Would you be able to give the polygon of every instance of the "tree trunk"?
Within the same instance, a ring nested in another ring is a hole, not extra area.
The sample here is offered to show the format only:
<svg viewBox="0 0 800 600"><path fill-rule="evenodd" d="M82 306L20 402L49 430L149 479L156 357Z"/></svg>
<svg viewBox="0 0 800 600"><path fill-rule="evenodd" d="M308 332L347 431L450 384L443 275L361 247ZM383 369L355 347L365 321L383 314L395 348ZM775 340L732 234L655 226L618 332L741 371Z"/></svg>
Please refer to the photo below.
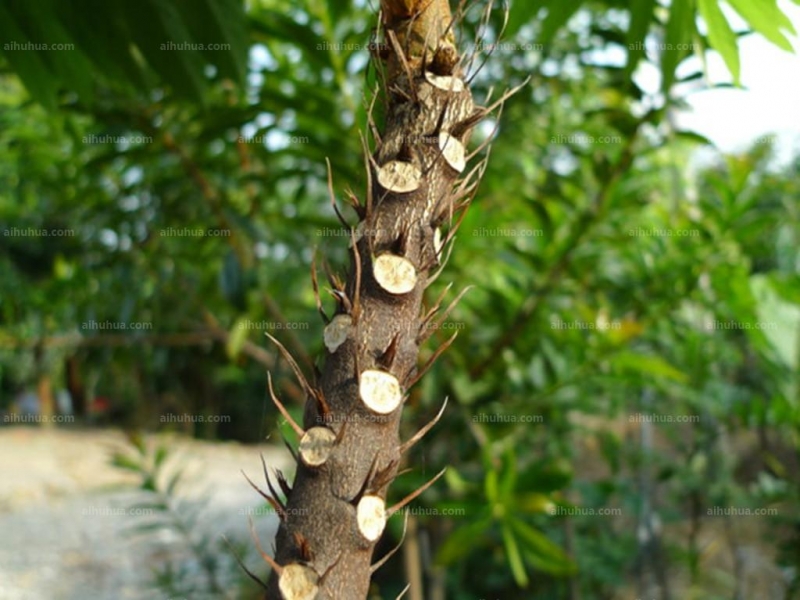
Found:
<svg viewBox="0 0 800 600"><path fill-rule="evenodd" d="M332 280L338 302L337 313L325 328L326 362L318 383L305 385L308 396L302 427L292 424L300 437L296 476L292 489L278 476L287 500L269 499L281 517L274 560L264 556L274 567L266 591L266 599L301 600L356 600L366 598L371 578L374 548L392 511L385 503L387 488L396 475L404 447L399 438L399 424L405 395L416 380L418 353L434 312L422 315L422 300L433 270L440 266L443 248L456 230L452 217L465 207L477 183L479 168L459 182L465 163L465 147L470 131L486 110L475 107L462 73L451 29L451 13L447 0L382 0L382 41L374 47L378 68L385 74L381 97L386 103L386 120L382 134L375 133L375 150L368 162L369 184L366 198L352 202L360 220L351 240L351 265L344 285ZM440 225L451 231L443 240Z"/></svg>

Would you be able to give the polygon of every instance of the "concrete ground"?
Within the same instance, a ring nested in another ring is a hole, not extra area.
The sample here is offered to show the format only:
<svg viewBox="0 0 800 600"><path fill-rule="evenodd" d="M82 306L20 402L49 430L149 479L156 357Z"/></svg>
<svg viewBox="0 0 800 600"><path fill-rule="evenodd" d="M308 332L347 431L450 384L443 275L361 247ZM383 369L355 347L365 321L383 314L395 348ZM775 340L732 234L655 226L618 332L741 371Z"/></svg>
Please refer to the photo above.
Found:
<svg viewBox="0 0 800 600"><path fill-rule="evenodd" d="M172 562L192 570L192 562L184 560L188 541L172 528L163 528L136 535L130 529L147 522L150 516L140 514L131 506L144 497L136 489L139 477L109 464L115 449L134 454L123 433L116 430L93 430L47 429L31 426L0 427L0 600L132 600L182 597L166 593L153 586L153 570ZM240 472L244 470L257 484L264 485L259 453L263 453L268 465L288 470L292 461L284 448L204 442L174 436L169 438L148 438L148 445L166 440L171 451L166 471L184 467L185 476L179 488L180 514L187 514L188 506L205 506L191 535L200 545L217 543L222 535L233 541L249 541L249 516L253 518L264 549L269 547L278 520L264 508L265 502L251 489ZM246 560L249 567L263 576L268 570L253 551ZM209 597L236 598L234 590ZM193 581L204 580L202 573L188 573ZM223 581L223 588L233 590L235 586ZM200 541L201 535L212 541Z"/></svg>

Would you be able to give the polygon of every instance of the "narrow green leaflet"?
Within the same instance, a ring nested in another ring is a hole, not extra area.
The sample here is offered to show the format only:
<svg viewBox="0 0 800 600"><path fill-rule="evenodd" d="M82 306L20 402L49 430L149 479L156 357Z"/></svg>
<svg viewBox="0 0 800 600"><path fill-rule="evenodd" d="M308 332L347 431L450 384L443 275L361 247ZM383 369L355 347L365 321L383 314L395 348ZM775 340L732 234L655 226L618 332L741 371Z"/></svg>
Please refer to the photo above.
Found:
<svg viewBox="0 0 800 600"><path fill-rule="evenodd" d="M56 18L35 20L35 35L51 44L61 44L72 50L51 52L46 52L46 60L61 81L68 85L78 93L85 102L91 103L93 99L93 80L92 69L89 61L80 48L75 47L74 40L71 35ZM56 11L53 6L47 4L46 9L49 14L56 16Z"/></svg>
<svg viewBox="0 0 800 600"><path fill-rule="evenodd" d="M513 500L517 479L516 463L513 448L509 447L505 454L504 459L503 470L499 484L499 491L500 499L507 502Z"/></svg>
<svg viewBox="0 0 800 600"><path fill-rule="evenodd" d="M668 379L679 382L685 382L687 378L685 374L674 367L660 357L643 355L632 352L621 352L614 357L613 361L616 366L643 374Z"/></svg>
<svg viewBox="0 0 800 600"><path fill-rule="evenodd" d="M714 146L713 142L708 138L696 132L688 130L681 130L675 132L675 137L685 139L703 145Z"/></svg>
<svg viewBox="0 0 800 600"><path fill-rule="evenodd" d="M164 51L159 50L161 55L170 55L169 60L174 59L174 63L181 77L172 76L172 81L178 91L190 98L195 97L202 103L205 99L204 91L207 83L203 71L204 64L199 51L193 49L176 51L169 49L169 44L173 43L180 48L180 43L197 43L192 35L177 8L167 3L154 2L160 24L163 37L159 46L166 43L168 49ZM151 60L151 64L158 72L166 60ZM161 76L168 80L168 71L163 71ZM147 51L143 50L144 54L148 55Z"/></svg>
<svg viewBox="0 0 800 600"><path fill-rule="evenodd" d="M534 492L547 493L555 491L563 488L571 481L573 474L568 461L560 459L552 461L539 461L535 462L520 475L521 484L520 489Z"/></svg>
<svg viewBox="0 0 800 600"><path fill-rule="evenodd" d="M546 5L548 12L547 16L543 22L539 40L540 43L545 44L551 41L554 36L569 20L582 4L582 0L550 0Z"/></svg>
<svg viewBox="0 0 800 600"><path fill-rule="evenodd" d="M717 0L698 0L699 10L708 27L708 34L711 45L723 58L734 79L734 84L738 85L740 81L740 63L736 35L731 28L720 7Z"/></svg>
<svg viewBox="0 0 800 600"><path fill-rule="evenodd" d="M126 455L122 454L115 454L112 459L112 465L113 465L119 468L128 470L136 472L139 472L143 469L140 463L134 459Z"/></svg>
<svg viewBox="0 0 800 600"><path fill-rule="evenodd" d="M517 585L524 588L528 586L529 582L528 576L520 552L519 547L509 524L504 523L502 529L502 533L507 556L509 561L509 565Z"/></svg>
<svg viewBox="0 0 800 600"><path fill-rule="evenodd" d="M474 552L475 548L482 545L486 533L492 525L492 520L490 516L484 516L474 522L455 530L438 549L436 557L436 563L442 565L448 565L456 563L462 558L470 553Z"/></svg>
<svg viewBox="0 0 800 600"><path fill-rule="evenodd" d="M204 71L207 62L211 61L222 69L222 74L242 84L246 76L249 35L242 0L205 0L201 2L150 0L138 2L100 3L90 11L73 11L66 2L43 0L37 3L5 3L0 9L0 48L33 97L47 108L54 109L56 105L56 91L61 87L77 93L82 102L91 104L97 83L130 92L132 88L147 89L159 83L152 78L153 73L185 98L201 103L205 101L207 78ZM8 43L67 44L64 52L16 51L13 46L3 47ZM162 48L166 43L220 44L220 50L207 50Z"/></svg>
<svg viewBox="0 0 800 600"><path fill-rule="evenodd" d="M18 51L13 44L18 43L21 47L32 42L18 25L14 16L0 3L0 37L3 41L0 47L9 63L25 85L32 97L44 106L51 109L55 107L55 78L37 52L29 51Z"/></svg>
<svg viewBox="0 0 800 600"><path fill-rule="evenodd" d="M232 360L236 358L240 352L246 340L247 340L248 332L246 325L247 318L241 316L235 323L231 330L226 347L226 355Z"/></svg>
<svg viewBox="0 0 800 600"><path fill-rule="evenodd" d="M785 30L792 34L796 34L796 30L787 16L779 8L776 0L729 0L730 5L737 11L752 28L777 46L789 52L793 51L791 44L781 30Z"/></svg>
<svg viewBox="0 0 800 600"><path fill-rule="evenodd" d="M688 46L692 39L696 28L693 0L673 0L670 10L661 57L662 85L662 92L667 95L674 82L677 67L688 52Z"/></svg>
<svg viewBox="0 0 800 600"><path fill-rule="evenodd" d="M625 77L628 78L634 71L639 61L644 57L645 53L644 47L647 35L653 15L653 11L655 4L655 0L631 0L630 14L631 18L630 25L626 37L626 42L628 50L628 57L625 69Z"/></svg>
<svg viewBox="0 0 800 600"><path fill-rule="evenodd" d="M524 25L532 21L535 16L543 5L542 0L514 0L509 10L509 19L505 34L509 37L513 35Z"/></svg>
<svg viewBox="0 0 800 600"><path fill-rule="evenodd" d="M490 469L487 473L485 480L485 493L490 503L495 503L499 500L498 485L498 474L496 470Z"/></svg>
<svg viewBox="0 0 800 600"><path fill-rule="evenodd" d="M217 53L220 62L229 76L241 85L246 82L248 53L250 40L249 31L246 26L246 20L243 3L238 0L205 0L204 4L209 12L215 16L214 25L219 30L220 40L230 44L230 50ZM187 18L192 9L182 11Z"/></svg>
<svg viewBox="0 0 800 600"><path fill-rule="evenodd" d="M550 573L554 575L565 575L575 572L575 565L562 549L543 534L519 519L512 519L511 524L513 531L519 538L524 554L532 560L536 568Z"/></svg>

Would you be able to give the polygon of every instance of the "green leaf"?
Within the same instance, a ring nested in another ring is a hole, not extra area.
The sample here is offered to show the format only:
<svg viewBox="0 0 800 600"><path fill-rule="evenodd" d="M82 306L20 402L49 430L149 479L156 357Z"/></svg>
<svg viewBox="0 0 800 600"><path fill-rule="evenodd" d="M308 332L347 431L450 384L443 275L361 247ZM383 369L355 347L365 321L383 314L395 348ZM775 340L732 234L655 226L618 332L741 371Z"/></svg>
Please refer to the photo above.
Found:
<svg viewBox="0 0 800 600"><path fill-rule="evenodd" d="M615 366L620 367L624 370L634 371L646 376L651 375L679 382L686 382L687 376L660 357L643 355L632 352L621 352L614 357L613 362Z"/></svg>
<svg viewBox="0 0 800 600"><path fill-rule="evenodd" d="M178 471L171 477L167 485L166 490L166 494L171 496L175 493L176 488L180 481L183 476L183 471Z"/></svg>
<svg viewBox="0 0 800 600"><path fill-rule="evenodd" d="M533 564L536 568L554 575L567 575L575 572L575 566L572 561L560 547L547 538L544 534L518 519L512 519L511 527L522 543L525 555Z"/></svg>
<svg viewBox="0 0 800 600"><path fill-rule="evenodd" d="M21 79L33 99L49 109L55 108L56 102L56 79L37 51L23 50L17 50L13 44L18 43L22 47L32 42L20 27L12 14L0 2L0 37L3 41L0 46L8 62Z"/></svg>
<svg viewBox="0 0 800 600"><path fill-rule="evenodd" d="M138 461L126 455L120 454L115 454L112 458L111 462L113 466L138 473L142 471L142 466Z"/></svg>
<svg viewBox="0 0 800 600"><path fill-rule="evenodd" d="M699 11L705 21L708 28L708 35L711 46L722 56L737 86L740 81L740 63L736 36L720 8L718 0L698 0Z"/></svg>
<svg viewBox="0 0 800 600"><path fill-rule="evenodd" d="M248 319L245 317L240 317L234 324L230 331L226 347L226 354L230 360L234 360L239 354L248 336L248 330L246 326Z"/></svg>
<svg viewBox="0 0 800 600"><path fill-rule="evenodd" d="M485 484L485 493L488 500L492 505L498 501L498 475L497 470L491 469L486 473Z"/></svg>
<svg viewBox="0 0 800 600"><path fill-rule="evenodd" d="M678 66L688 52L688 45L691 41L696 29L693 0L673 0L670 11L665 33L664 48L661 55L662 91L666 96L669 92L675 79L675 72Z"/></svg>
<svg viewBox="0 0 800 600"><path fill-rule="evenodd" d="M675 138L681 138L695 142L702 145L714 146L714 143L708 138L699 133L687 130L680 131L675 131Z"/></svg>
<svg viewBox="0 0 800 600"><path fill-rule="evenodd" d="M778 7L776 0L729 0L730 4L752 28L777 46L789 52L794 52L791 44L780 29L784 29L793 34L797 33L788 17Z"/></svg>
<svg viewBox="0 0 800 600"><path fill-rule="evenodd" d="M154 0L145 0L137 3L120 3L124 13L128 34L142 55L163 81L167 83L179 95L185 98L200 101L204 99L205 82L199 53L190 47L187 49L182 45L195 43L183 24L175 7L167 3Z"/></svg>
<svg viewBox="0 0 800 600"><path fill-rule="evenodd" d="M655 6L655 0L631 0L630 11L631 20L626 39L628 51L628 57L625 69L625 78L629 78L634 71L638 63L645 54L645 46L646 38L653 16L653 10Z"/></svg>
<svg viewBox="0 0 800 600"><path fill-rule="evenodd" d="M457 494L464 494L474 487L473 484L463 477L459 472L456 467L450 466L445 473L444 478L451 490Z"/></svg>
<svg viewBox="0 0 800 600"><path fill-rule="evenodd" d="M551 240L553 236L554 226L553 221L547 209L546 205L539 200L532 200L528 205L537 216L539 224L543 230L545 239L547 240Z"/></svg>
<svg viewBox="0 0 800 600"><path fill-rule="evenodd" d="M320 69L331 67L331 51L325 51L326 46L311 26L298 23L290 16L278 10L263 10L254 15L251 21L250 26L253 31L262 35L266 44L274 50L276 42L288 43L302 51L306 61Z"/></svg>
<svg viewBox="0 0 800 600"><path fill-rule="evenodd" d="M545 462L537 461L524 471L520 476L520 489L527 491L534 492L549 493L566 487L572 479L573 474L568 461L564 459L557 459L557 460Z"/></svg>
<svg viewBox="0 0 800 600"><path fill-rule="evenodd" d="M243 86L246 81L249 38L242 2L238 0L177 0L181 16L186 22L195 39L204 44L202 52L204 58L218 67L222 76L227 77ZM229 49L210 50L209 44L227 44Z"/></svg>
<svg viewBox="0 0 800 600"><path fill-rule="evenodd" d="M183 68L184 72L176 83L181 82L178 91L201 102L205 100L206 81L203 70L204 63L198 51L194 50L179 50L174 52L169 50L161 50L161 54L177 54L176 64ZM160 43L177 42L175 43L186 42L203 43L203 41L195 40L183 20L178 8L170 3L156 1L155 5L166 36ZM163 60L158 60L150 63L157 71L163 63Z"/></svg>
<svg viewBox="0 0 800 600"><path fill-rule="evenodd" d="M513 448L509 447L505 453L503 463L503 471L501 475L499 486L499 494L501 499L504 503L508 503L513 500L513 496L517 481L516 459L514 453Z"/></svg>
<svg viewBox="0 0 800 600"><path fill-rule="evenodd" d="M93 96L94 79L91 65L71 36L57 19L55 7L49 2L40 3L38 8L42 9L50 18L38 18L38 15L31 17L36 26L36 36L52 44L61 44L70 49L46 52L44 57L59 80L77 92L84 102L91 103Z"/></svg>
<svg viewBox="0 0 800 600"><path fill-rule="evenodd" d="M140 489L152 492L157 492L157 483L154 478L152 474L147 473L144 478L140 486Z"/></svg>
<svg viewBox="0 0 800 600"><path fill-rule="evenodd" d="M452 374L453 387L458 397L460 402L469 405L486 393L491 389L491 382L484 380L474 381L468 374L459 371Z"/></svg>
<svg viewBox="0 0 800 600"><path fill-rule="evenodd" d="M539 493L522 493L517 495L515 502L515 506L519 512L530 514L540 514L546 512L547 508L553 504L549 496Z"/></svg>
<svg viewBox="0 0 800 600"><path fill-rule="evenodd" d="M154 458L154 465L157 470L163 463L167 457L169 453L168 449L165 445L160 445L156 450Z"/></svg>
<svg viewBox="0 0 800 600"><path fill-rule="evenodd" d="M103 80L114 88L129 93L134 89L148 89L149 85L146 80L143 69L144 63L135 60L131 52L132 45L122 13L112 3L98 3L89 11L79 11L65 2L58 4L58 17L75 41L76 45L92 63L92 75L94 79Z"/></svg>
<svg viewBox="0 0 800 600"><path fill-rule="evenodd" d="M775 350L777 356L791 371L797 372L800 365L800 352L798 348L798 331L800 331L800 307L782 299L775 287L772 279L765 275L759 274L750 277L750 284L756 304L756 312L758 323L764 328L760 330L747 329L747 335L752 339L763 334ZM792 394L787 389L787 395ZM776 326L779 322L782 326Z"/></svg>
<svg viewBox="0 0 800 600"><path fill-rule="evenodd" d="M155 521L142 524L137 524L132 527L131 531L137 533L150 533L163 530L169 528L169 526L167 523L159 521Z"/></svg>
<svg viewBox="0 0 800 600"><path fill-rule="evenodd" d="M518 547L517 542L509 525L505 522L502 527L502 532L506 553L512 573L516 582L519 587L527 587L529 583L528 577L523 560Z"/></svg>
<svg viewBox="0 0 800 600"><path fill-rule="evenodd" d="M555 35L569 20L582 5L583 0L549 0L546 6L548 11L547 17L544 19L538 42L542 44L546 44L550 42Z"/></svg>
<svg viewBox="0 0 800 600"><path fill-rule="evenodd" d="M129 508L134 509L138 511L143 510L148 510L154 512L164 512L169 510L169 507L167 503L161 500L155 499L151 501L146 501L138 502L131 504ZM141 515L144 516L150 516L148 515Z"/></svg>
<svg viewBox="0 0 800 600"><path fill-rule="evenodd" d="M491 516L484 516L476 521L457 529L451 534L447 538L443 544L439 547L435 560L437 564L444 566L454 564L481 546L486 542L486 535L492 523Z"/></svg>
<svg viewBox="0 0 800 600"><path fill-rule="evenodd" d="M505 34L509 37L513 35L523 26L531 22L542 7L546 3L541 0L514 0L509 10L509 19Z"/></svg>

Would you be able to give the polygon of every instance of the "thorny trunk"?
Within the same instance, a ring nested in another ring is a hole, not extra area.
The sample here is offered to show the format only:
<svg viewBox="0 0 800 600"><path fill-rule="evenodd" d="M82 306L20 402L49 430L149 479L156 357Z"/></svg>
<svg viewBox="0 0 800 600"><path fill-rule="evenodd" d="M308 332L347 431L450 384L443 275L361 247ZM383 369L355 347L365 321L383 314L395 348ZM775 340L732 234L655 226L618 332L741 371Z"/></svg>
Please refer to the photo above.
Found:
<svg viewBox="0 0 800 600"><path fill-rule="evenodd" d="M269 500L281 517L274 561L265 555L274 568L265 593L268 600L359 600L367 597L373 565L373 551L389 516L410 498L389 509L384 505L388 486L396 475L402 454L429 426L403 445L398 435L404 395L422 373L417 373L418 352L439 306L423 315L423 293L442 262L442 252L458 226L453 217L466 207L483 171L483 163L459 180L465 166L465 146L471 129L488 110L474 106L455 47L448 0L382 0L381 43L374 45L377 65L383 76L383 93L377 96L386 102L386 121L382 134L374 130L375 150L366 161L369 185L364 200L351 199L360 221L351 238L351 264L346 284L331 278L337 300L337 312L324 331L328 353L323 372L315 384L307 384L289 357L308 394L302 427L291 422L300 437L296 477L291 489L279 473L277 479L288 500L283 505L274 493ZM273 393L273 399L288 419L288 414Z"/></svg>

